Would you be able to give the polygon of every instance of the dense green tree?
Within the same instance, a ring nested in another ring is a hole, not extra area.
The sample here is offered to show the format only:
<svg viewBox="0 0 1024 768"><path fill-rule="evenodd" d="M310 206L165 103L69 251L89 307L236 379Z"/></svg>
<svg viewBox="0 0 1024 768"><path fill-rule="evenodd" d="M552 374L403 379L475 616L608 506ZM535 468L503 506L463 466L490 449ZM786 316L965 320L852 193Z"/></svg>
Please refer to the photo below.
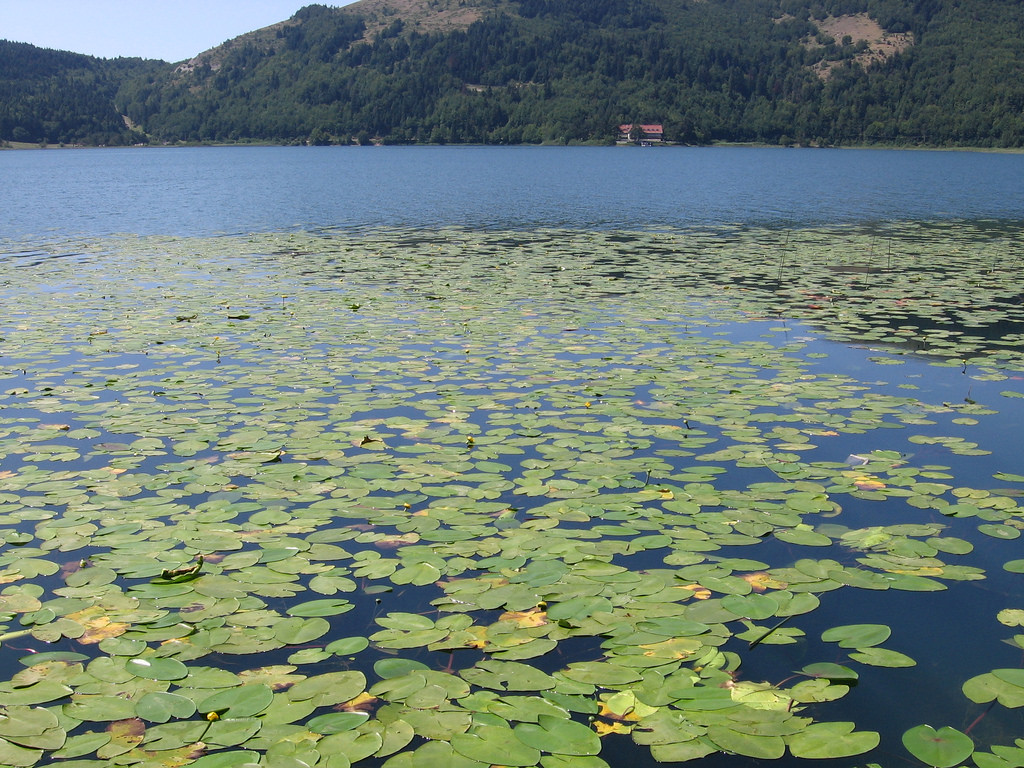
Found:
<svg viewBox="0 0 1024 768"><path fill-rule="evenodd" d="M611 142L621 122L661 122L669 140L686 143L721 141L1021 146L1024 133L1024 5L994 0L676 0L461 0L461 6L478 6L483 17L463 30L433 31L398 13L379 18L357 3L341 8L309 5L285 23L230 42L186 66L122 60L107 61L7 44L0 48L0 139L122 141L135 139L125 124L138 125L152 139L164 141L346 142L363 135L389 143L428 142L534 143ZM860 63L864 44L828 38L815 24L828 16L866 13L888 31L910 33L915 44L897 56L870 64ZM812 66L826 60L831 74L822 79ZM439 9L452 0L432 0Z"/></svg>
<svg viewBox="0 0 1024 768"><path fill-rule="evenodd" d="M138 59L105 60L83 55L40 48L26 44L0 40L0 140L42 143L124 144L145 141L145 135L130 129L114 104L118 87L127 79L164 66L162 62L148 62Z"/></svg>

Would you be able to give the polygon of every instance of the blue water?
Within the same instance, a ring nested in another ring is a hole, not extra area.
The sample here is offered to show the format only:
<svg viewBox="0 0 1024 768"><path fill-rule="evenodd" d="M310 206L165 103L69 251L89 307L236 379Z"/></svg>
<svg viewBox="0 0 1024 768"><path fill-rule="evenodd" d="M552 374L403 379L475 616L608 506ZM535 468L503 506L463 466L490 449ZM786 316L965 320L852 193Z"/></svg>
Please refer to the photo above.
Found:
<svg viewBox="0 0 1024 768"><path fill-rule="evenodd" d="M0 153L0 253L30 252L32 242L128 233L201 236L296 229L406 227L629 229L734 226L790 227L920 220L987 219L1024 223L1024 155L956 152L742 148L565 148L527 147L279 148L75 149ZM816 621L802 620L810 639L790 646L761 646L744 660L746 679L781 681L810 660L822 660L818 636L824 626L868 621L893 625L893 647L921 659L917 669L896 671L859 667L863 683L833 709L821 708L824 719L852 717L862 727L887 731L883 748L848 765L877 759L901 765L909 759L898 744L900 732L923 721L965 729L978 712L958 691L963 679L991 668L1017 665L1020 651L997 641L1017 630L996 626L995 615L1004 607L1019 607L1019 580L999 565L1019 555L1019 541L993 540L975 531L978 520L948 520L952 534L970 538L978 548L967 562L986 565L987 580L952 584L949 592L911 595L848 589L826 594ZM1024 427L1024 410L1000 392L1019 388L1019 379L989 381L973 370L929 366L926 361L908 358L902 366L880 368L869 360L880 353L803 337L815 330L791 323L778 343L807 342L806 352L826 352L808 368L856 377L882 394L905 395L908 383L923 402L957 404L969 398L1001 411L968 429L954 424L955 410L934 418L937 424L839 437L828 460L841 462L850 453L884 449L921 453L909 458L915 465L956 464L957 484L988 488L995 470L1020 472L1019 434ZM983 457L962 457L907 442L915 434L965 434L993 453ZM655 766L646 749L635 749L624 739L608 739L605 756L612 765ZM996 711L974 732L997 744L1011 740L989 735L1015 715ZM889 504L871 513L888 516L871 524L919 520L924 516ZM718 755L701 762L711 768L747 768L758 761ZM729 329L733 340L765 338L764 323ZM846 522L869 507L844 498Z"/></svg>
<svg viewBox="0 0 1024 768"><path fill-rule="evenodd" d="M501 228L560 227L585 229L698 227L724 225L784 227L952 219L1024 219L1024 154L952 152L725 147L711 148L417 147L220 147L22 151L0 152L0 239L51 238L116 234L209 235L329 227L439 227Z"/></svg>

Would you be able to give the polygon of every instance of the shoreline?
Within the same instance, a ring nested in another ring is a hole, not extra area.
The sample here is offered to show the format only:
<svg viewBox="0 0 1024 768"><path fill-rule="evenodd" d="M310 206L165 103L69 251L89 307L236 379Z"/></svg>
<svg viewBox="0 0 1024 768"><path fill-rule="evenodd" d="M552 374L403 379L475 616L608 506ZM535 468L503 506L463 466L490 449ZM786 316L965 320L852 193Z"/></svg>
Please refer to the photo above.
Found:
<svg viewBox="0 0 1024 768"><path fill-rule="evenodd" d="M725 147L748 148L872 150L924 151L937 152L972 152L1006 154L1024 154L1024 147L990 147L970 145L959 146L882 144L819 145L790 144L785 145L755 142L715 142L707 144L690 144L666 142L650 147L635 147L644 149L661 148L720 148ZM309 147L312 145L263 141L241 142L183 142L152 144L119 145L45 144L9 141L0 143L0 151L94 150L105 149L158 149L248 147ZM451 143L439 144L423 143L401 144L379 144L367 145L374 147L388 146L415 147L586 147L631 148L635 145L603 142L579 142L575 143L505 144ZM360 148L361 145L332 144L326 146L338 148Z"/></svg>

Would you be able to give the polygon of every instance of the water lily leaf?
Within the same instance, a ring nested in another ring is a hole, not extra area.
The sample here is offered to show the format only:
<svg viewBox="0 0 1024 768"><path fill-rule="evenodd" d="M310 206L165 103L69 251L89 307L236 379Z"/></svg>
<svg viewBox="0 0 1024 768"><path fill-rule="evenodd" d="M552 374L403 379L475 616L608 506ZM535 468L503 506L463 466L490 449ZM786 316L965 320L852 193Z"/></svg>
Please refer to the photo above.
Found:
<svg viewBox="0 0 1024 768"><path fill-rule="evenodd" d="M787 543L806 546L824 547L831 546L833 542L831 538L808 528L784 528L775 531L775 537Z"/></svg>
<svg viewBox="0 0 1024 768"><path fill-rule="evenodd" d="M137 716L150 722L165 723L172 719L185 719L190 717L197 711L195 702L187 697L172 693L156 691L145 694L138 702L136 706Z"/></svg>
<svg viewBox="0 0 1024 768"><path fill-rule="evenodd" d="M723 726L711 725L708 730L708 738L722 749L729 752L759 759L778 759L784 755L786 747L784 739L780 736L760 736L742 732Z"/></svg>
<svg viewBox="0 0 1024 768"><path fill-rule="evenodd" d="M710 711L734 708L737 702L732 698L731 692L725 688L685 685L671 688L667 693L676 699L675 703L679 708L690 711Z"/></svg>
<svg viewBox="0 0 1024 768"><path fill-rule="evenodd" d="M976 703L985 703L996 699L1004 706L1011 708L1018 708L1024 706L1024 685L1024 681L1014 679L1012 675L1016 670L998 670L1003 676L997 676L995 671L972 677L963 684L962 689L965 696Z"/></svg>
<svg viewBox="0 0 1024 768"><path fill-rule="evenodd" d="M849 654L852 659L868 665L882 667L910 667L916 665L916 661L906 655L896 651L874 647L869 647Z"/></svg>
<svg viewBox="0 0 1024 768"><path fill-rule="evenodd" d="M979 532L991 537L1006 540L1013 540L1019 538L1022 532L1018 529L1007 525L997 524L983 524L978 526Z"/></svg>
<svg viewBox="0 0 1024 768"><path fill-rule="evenodd" d="M368 638L381 648L402 649L407 649L427 646L442 641L450 635L449 630L433 628L429 629L407 631L397 630L385 630L375 633Z"/></svg>
<svg viewBox="0 0 1024 768"><path fill-rule="evenodd" d="M32 705L48 703L67 697L73 692L72 688L60 682L53 680L42 679L28 686L15 686L9 683L0 684L0 698L5 706L20 705Z"/></svg>
<svg viewBox="0 0 1024 768"><path fill-rule="evenodd" d="M396 570L390 577L392 582L399 585L410 584L417 586L423 586L437 582L441 577L441 572L433 563L420 562Z"/></svg>
<svg viewBox="0 0 1024 768"><path fill-rule="evenodd" d="M546 614L548 619L555 621L584 619L598 612L611 612L613 608L612 604L607 598L598 596L571 598L548 607Z"/></svg>
<svg viewBox="0 0 1024 768"><path fill-rule="evenodd" d="M835 684L827 678L819 678L801 681L787 691L794 701L804 703L833 701L843 697L850 691L850 686L842 684Z"/></svg>
<svg viewBox="0 0 1024 768"><path fill-rule="evenodd" d="M84 721L106 722L124 720L136 717L136 706L135 702L116 696L102 695L75 694L71 703L63 706L64 713L73 718Z"/></svg>
<svg viewBox="0 0 1024 768"><path fill-rule="evenodd" d="M273 691L267 686L262 684L248 684L230 688L216 692L198 702L197 707L199 712L204 714L214 712L222 718L245 718L258 715L269 707L274 697Z"/></svg>
<svg viewBox="0 0 1024 768"><path fill-rule="evenodd" d="M873 731L854 731L855 724L850 722L811 723L805 730L787 737L787 743L791 754L795 757L809 759L823 759L849 757L867 752L877 747L880 742L880 735Z"/></svg>
<svg viewBox="0 0 1024 768"><path fill-rule="evenodd" d="M381 730L382 744L373 755L377 757L385 757L399 751L411 742L415 735L413 728L406 720L398 719L387 723Z"/></svg>
<svg viewBox="0 0 1024 768"><path fill-rule="evenodd" d="M302 618L297 616L279 621L274 627L274 639L286 645L301 645L309 643L321 637L330 631L331 625L325 619L317 617L311 618Z"/></svg>
<svg viewBox="0 0 1024 768"><path fill-rule="evenodd" d="M541 713L536 723L520 723L514 727L515 736L524 743L541 751L565 755L597 755L601 750L600 737L588 727L569 719Z"/></svg>
<svg viewBox="0 0 1024 768"><path fill-rule="evenodd" d="M435 622L426 616L410 613L393 612L381 617L377 618L376 621L380 625L388 628L412 631L421 630L429 630L434 628Z"/></svg>
<svg viewBox="0 0 1024 768"><path fill-rule="evenodd" d="M822 640L826 642L837 642L841 648L854 648L861 649L877 645L888 639L891 634L891 630L888 626L873 624L862 624L858 625L846 625L832 628L822 633Z"/></svg>
<svg viewBox="0 0 1024 768"><path fill-rule="evenodd" d="M288 691L288 698L292 701L301 701L310 700L317 706L330 706L343 703L351 700L364 691L366 686L366 678L362 672L354 671L343 671L323 674L308 678L292 686Z"/></svg>
<svg viewBox="0 0 1024 768"><path fill-rule="evenodd" d="M907 730L902 737L903 744L909 752L927 765L937 768L952 768L968 758L974 752L974 745L971 739L960 731L947 726L937 730L929 725L923 724Z"/></svg>
<svg viewBox="0 0 1024 768"><path fill-rule="evenodd" d="M181 662L171 658L149 657L136 657L128 660L125 664L125 669L135 675L146 679L170 681L185 678L189 672L188 668Z"/></svg>
<svg viewBox="0 0 1024 768"><path fill-rule="evenodd" d="M1024 626L1024 610L1020 609L1003 609L997 615L997 619L1000 623L1010 627L1019 626Z"/></svg>
<svg viewBox="0 0 1024 768"><path fill-rule="evenodd" d="M149 727L143 732L136 734L139 740L145 743L147 749L151 751L161 751L176 750L187 745L192 744L202 739L211 723L201 720L182 720ZM113 740L116 745L118 738L116 733Z"/></svg>
<svg viewBox="0 0 1024 768"><path fill-rule="evenodd" d="M858 674L851 668L841 665L829 662L820 662L807 665L800 670L801 673L817 678L821 678L835 682L856 682L859 678Z"/></svg>
<svg viewBox="0 0 1024 768"><path fill-rule="evenodd" d="M355 605L346 599L322 599L304 602L288 608L287 612L288 616L307 617L323 617L343 614L353 609Z"/></svg>
<svg viewBox="0 0 1024 768"><path fill-rule="evenodd" d="M311 731L325 735L351 730L366 722L369 713L361 712L336 712L315 717L308 722L307 726Z"/></svg>
<svg viewBox="0 0 1024 768"><path fill-rule="evenodd" d="M0 737L10 742L26 748L55 750L63 746L67 734L59 725L56 715L45 708L14 705L5 708L0 719Z"/></svg>
<svg viewBox="0 0 1024 768"><path fill-rule="evenodd" d="M454 751L463 756L488 765L523 766L534 766L539 762L541 755L539 750L526 744L516 737L512 729L496 726L481 725L476 727L469 733L455 734L450 742Z"/></svg>
<svg viewBox="0 0 1024 768"><path fill-rule="evenodd" d="M710 630L710 625L696 621L673 617L657 618L637 623L637 628L642 631L667 637L683 637L700 635Z"/></svg>
<svg viewBox="0 0 1024 768"><path fill-rule="evenodd" d="M430 668L422 662L410 659L394 658L385 658L374 663L374 672L383 679L403 676L415 670L422 670L426 671Z"/></svg>
<svg viewBox="0 0 1024 768"><path fill-rule="evenodd" d="M37 764L42 757L44 751L40 749L33 749L22 747L4 739L0 738L0 764L19 767L24 766L33 766Z"/></svg>
<svg viewBox="0 0 1024 768"><path fill-rule="evenodd" d="M433 741L422 745L413 751L401 753L390 758L384 765L388 768L486 768L484 763L464 756L455 752L447 741Z"/></svg>
<svg viewBox="0 0 1024 768"><path fill-rule="evenodd" d="M464 670L459 673L461 677L471 684L498 691L539 691L553 689L557 682L550 676L531 666L517 662L505 661L486 661L477 663L476 667Z"/></svg>
<svg viewBox="0 0 1024 768"><path fill-rule="evenodd" d="M766 619L775 615L779 607L779 603L771 597L761 594L752 594L743 596L735 595L727 595L722 598L722 607L738 616L755 620Z"/></svg>
<svg viewBox="0 0 1024 768"><path fill-rule="evenodd" d="M246 742L261 730L263 726L263 720L253 717L245 718L222 718L211 722L202 737L203 742L221 747L230 747L239 745Z"/></svg>
<svg viewBox="0 0 1024 768"><path fill-rule="evenodd" d="M107 744L111 739L111 734L105 730L101 732L89 732L67 737L63 747L51 753L53 757L65 760L90 754L95 752Z"/></svg>
<svg viewBox="0 0 1024 768"><path fill-rule="evenodd" d="M364 637L347 637L333 641L325 646L324 650L338 656L346 656L358 653L369 647L369 640Z"/></svg>
<svg viewBox="0 0 1024 768"><path fill-rule="evenodd" d="M260 753L250 750L234 750L236 751L214 753L200 757L190 764L194 768L241 768L258 764Z"/></svg>
<svg viewBox="0 0 1024 768"><path fill-rule="evenodd" d="M561 672L561 675L578 682L599 685L603 687L613 687L635 682L641 679L642 675L635 669L608 662L578 662L569 665L569 667Z"/></svg>
<svg viewBox="0 0 1024 768"><path fill-rule="evenodd" d="M492 659L513 661L536 658L547 654L556 649L558 645L557 641L550 638L535 638L511 647L505 650L492 650L490 655Z"/></svg>
<svg viewBox="0 0 1024 768"><path fill-rule="evenodd" d="M609 768L608 763L599 757L593 756L579 756L550 754L542 756L540 765L544 768Z"/></svg>
<svg viewBox="0 0 1024 768"><path fill-rule="evenodd" d="M665 744L655 744L651 746L651 755L657 761L663 763L675 763L699 759L719 751L719 747L705 738L694 738L687 741L674 742Z"/></svg>

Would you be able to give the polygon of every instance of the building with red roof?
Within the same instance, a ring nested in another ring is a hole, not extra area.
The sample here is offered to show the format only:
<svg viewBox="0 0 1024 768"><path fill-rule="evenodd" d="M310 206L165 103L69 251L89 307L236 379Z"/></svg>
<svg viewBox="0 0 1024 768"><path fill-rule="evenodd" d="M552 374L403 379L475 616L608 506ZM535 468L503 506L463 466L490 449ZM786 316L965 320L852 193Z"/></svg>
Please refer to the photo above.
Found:
<svg viewBox="0 0 1024 768"><path fill-rule="evenodd" d="M643 145L650 145L664 142L664 132L662 124L621 124L619 127L619 141L624 142L631 142Z"/></svg>

